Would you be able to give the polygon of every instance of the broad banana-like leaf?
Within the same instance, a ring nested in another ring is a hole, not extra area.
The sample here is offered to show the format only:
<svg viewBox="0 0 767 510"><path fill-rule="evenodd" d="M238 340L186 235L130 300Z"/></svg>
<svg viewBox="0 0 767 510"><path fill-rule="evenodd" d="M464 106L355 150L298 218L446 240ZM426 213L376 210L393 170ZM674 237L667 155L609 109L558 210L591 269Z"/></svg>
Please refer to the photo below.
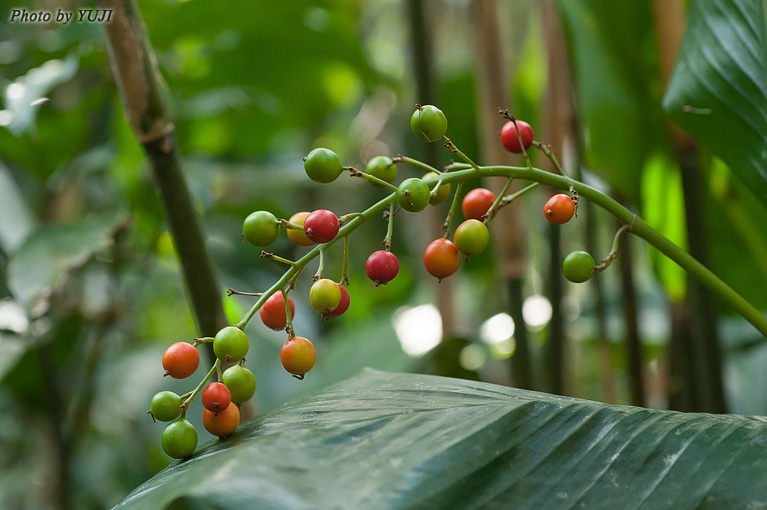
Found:
<svg viewBox="0 0 767 510"><path fill-rule="evenodd" d="M763 204L767 204L767 2L760 0L694 0L690 5L688 25L663 102L664 109L675 122L728 164L735 174L753 191Z"/></svg>
<svg viewBox="0 0 767 510"><path fill-rule="evenodd" d="M412 374L393 374L366 369L354 377L247 422L233 436L203 444L191 458L174 463L127 496L115 509L247 508L258 509L436 509L459 508L569 509L762 508L767 500L767 424L762 418L727 415L690 414L611 405L463 380Z"/></svg>

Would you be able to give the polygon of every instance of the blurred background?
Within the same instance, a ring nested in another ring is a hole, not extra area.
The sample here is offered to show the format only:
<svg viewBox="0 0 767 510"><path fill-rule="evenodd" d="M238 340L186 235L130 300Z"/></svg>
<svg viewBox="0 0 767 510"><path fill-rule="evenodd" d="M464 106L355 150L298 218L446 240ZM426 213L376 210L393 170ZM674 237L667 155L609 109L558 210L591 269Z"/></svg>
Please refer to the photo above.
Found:
<svg viewBox="0 0 767 510"><path fill-rule="evenodd" d="M253 210L267 209L284 219L299 211L328 208L340 215L364 209L386 193L347 176L324 186L307 180L301 160L314 147L331 147L346 165L362 168L372 156L406 154L442 167L454 156L439 144L423 144L412 135L408 121L416 103L438 105L449 119L448 137L480 164L524 164L499 148L500 106L532 124L538 140L549 141L567 172L616 197L702 261L758 308L767 309L767 242L764 238L765 207L715 157L666 123L660 102L686 22L684 2L424 0L229 1L138 1L164 82L186 175L213 260L228 321L236 324L255 301L247 296L226 297L226 288L252 292L267 290L285 267L259 257L260 250L240 240L242 221ZM103 27L97 23L10 23L10 7L52 11L93 7L77 1L19 0L0 9L0 407L0 506L4 508L107 508L170 462L160 448L161 427L147 415L152 394L164 388L184 394L197 382L162 379L161 355L169 344L198 336L175 251L145 154L128 126L110 65ZM261 412L345 378L365 367L462 377L614 403L698 411L767 414L767 350L758 331L689 282L685 273L637 239L624 238L617 262L586 284L574 285L561 278L561 258L572 250L589 250L597 260L608 254L617 225L612 217L581 202L577 220L553 229L540 212L552 190L538 189L501 211L492 224L493 248L464 262L459 273L439 284L422 268L422 250L440 231L449 202L417 214L401 212L396 217L392 250L402 263L397 279L377 289L365 276L364 263L386 234L386 221L373 219L353 234L350 247L351 309L343 316L323 323L307 302L313 264L291 295L296 303L295 329L318 346L318 363L302 382L288 376L278 360L285 333L267 330L256 317L245 329L252 343L247 362L257 378L256 409ZM269 250L293 260L306 251L282 237ZM326 276L341 279L341 243L326 256ZM400 165L400 177L421 176L419 168ZM196 400L188 416L199 426L202 407ZM464 186L497 188L504 183L475 181ZM533 164L548 169L544 156L533 153ZM200 426L201 443L213 438ZM197 381L210 364L203 358Z"/></svg>

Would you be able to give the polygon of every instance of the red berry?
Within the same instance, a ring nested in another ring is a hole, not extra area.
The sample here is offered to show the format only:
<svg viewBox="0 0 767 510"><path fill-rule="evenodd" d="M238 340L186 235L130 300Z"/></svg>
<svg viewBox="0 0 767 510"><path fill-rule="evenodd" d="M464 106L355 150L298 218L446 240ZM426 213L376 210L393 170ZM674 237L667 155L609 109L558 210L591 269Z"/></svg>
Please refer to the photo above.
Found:
<svg viewBox="0 0 767 510"><path fill-rule="evenodd" d="M460 255L458 250L454 243L444 237L431 242L427 247L424 253L424 264L428 272L440 280L453 274L457 271L460 265Z"/></svg>
<svg viewBox="0 0 767 510"><path fill-rule="evenodd" d="M565 194L558 194L551 197L544 206L544 215L549 222L556 225L560 225L569 221L573 216L575 209L575 204L572 198Z"/></svg>
<svg viewBox="0 0 767 510"><path fill-rule="evenodd" d="M174 378L179 379L188 377L194 373L199 365L200 358L199 353L194 346L186 342L176 342L167 348L163 356L162 361L163 366L166 371L165 375L169 375Z"/></svg>
<svg viewBox="0 0 767 510"><path fill-rule="evenodd" d="M201 398L204 407L213 413L217 413L225 410L230 405L231 399L231 393L227 386L219 382L214 382L205 387L202 393Z"/></svg>
<svg viewBox="0 0 767 510"><path fill-rule="evenodd" d="M338 286L341 292L341 299L338 305L335 309L328 313L324 314L325 317L337 317L343 314L349 308L350 304L350 298L349 294L347 290L343 285L339 283Z"/></svg>
<svg viewBox="0 0 767 510"><path fill-rule="evenodd" d="M293 337L288 339L282 347L280 357L284 368L290 373L302 380L305 373L311 370L315 363L316 359L316 350L313 344L307 339L303 337Z"/></svg>
<svg viewBox="0 0 767 510"><path fill-rule="evenodd" d="M235 405L230 405L224 410L217 412L213 412L208 409L203 410L203 425L208 432L219 437L224 437L230 435L235 432L239 424L240 418L239 408Z"/></svg>
<svg viewBox="0 0 767 510"><path fill-rule="evenodd" d="M482 188L475 188L466 194L462 202L462 211L466 219L475 219L483 222L485 215L496 199L496 195L488 189ZM494 212L493 217L496 216Z"/></svg>
<svg viewBox="0 0 767 510"><path fill-rule="evenodd" d="M517 130L514 125L514 122L508 121L502 128L500 138L503 145L507 150L513 153L522 153L523 151L520 145ZM531 145L534 139L534 133L532 127L526 122L519 120L515 120L520 133L525 150Z"/></svg>
<svg viewBox="0 0 767 510"><path fill-rule="evenodd" d="M309 214L304 221L304 232L309 239L316 243L326 243L333 240L338 233L340 226L337 216L329 210L319 209Z"/></svg>
<svg viewBox="0 0 767 510"><path fill-rule="evenodd" d="M398 273L399 267L399 263L397 258L393 253L383 250L379 250L370 255L366 262L366 273L371 280L378 286L387 283L395 278Z"/></svg>
<svg viewBox="0 0 767 510"><path fill-rule="evenodd" d="M268 327L275 330L279 330L284 329L287 325L286 309L282 292L277 292L269 297L263 305L260 312L260 316L263 323ZM288 295L288 304L290 308L291 318L295 317L295 305L292 299Z"/></svg>

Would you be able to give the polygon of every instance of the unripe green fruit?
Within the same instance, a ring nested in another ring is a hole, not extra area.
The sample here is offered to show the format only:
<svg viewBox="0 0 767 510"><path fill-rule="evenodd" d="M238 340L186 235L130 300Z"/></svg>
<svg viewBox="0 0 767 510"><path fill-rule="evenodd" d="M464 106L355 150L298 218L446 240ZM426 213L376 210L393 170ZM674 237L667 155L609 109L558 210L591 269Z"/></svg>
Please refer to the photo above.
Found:
<svg viewBox="0 0 767 510"><path fill-rule="evenodd" d="M179 417L181 413L182 398L174 392L168 391L161 391L154 395L151 401L150 410L151 413L154 418L161 421L168 422Z"/></svg>
<svg viewBox="0 0 767 510"><path fill-rule="evenodd" d="M265 211L257 211L250 214L245 220L243 226L243 233L245 238L251 243L257 246L267 246L276 240L279 235L280 229L280 225L277 219L271 212Z"/></svg>
<svg viewBox="0 0 767 510"><path fill-rule="evenodd" d="M397 178L397 169L391 158L384 156L376 156L367 163L365 172L386 182L391 183ZM377 187L382 187L382 185L371 181L372 184Z"/></svg>
<svg viewBox="0 0 767 510"><path fill-rule="evenodd" d="M468 255L475 255L480 253L485 250L489 243L489 233L487 228L484 223L475 219L470 219L463 222L456 230L454 236L455 244L458 250Z"/></svg>
<svg viewBox="0 0 767 510"><path fill-rule="evenodd" d="M316 182L323 183L328 183L333 181L343 172L343 167L337 154L329 149L321 148L316 148L309 153L304 160L304 168L309 178Z"/></svg>
<svg viewBox="0 0 767 510"><path fill-rule="evenodd" d="M582 251L576 251L571 253L564 259L562 267L565 278L574 283L581 283L589 280L593 274L595 269L595 263L593 258L589 253Z"/></svg>
<svg viewBox="0 0 767 510"><path fill-rule="evenodd" d="M228 368L222 373L222 382L229 388L231 395L231 402L238 404L245 402L251 399L255 393L256 387L256 382L254 374L246 368L238 364Z"/></svg>
<svg viewBox="0 0 767 510"><path fill-rule="evenodd" d="M196 429L189 421L184 418L179 418L166 426L161 436L161 445L166 454L174 458L184 458L193 454L196 448L198 440L198 435Z"/></svg>
<svg viewBox="0 0 767 510"><path fill-rule="evenodd" d="M443 202L449 197L451 189L451 183L443 183L440 184L434 197L430 197L430 204L437 205ZM428 172L421 178L424 180L436 178L438 177L438 174L434 172ZM431 189L433 189L434 185L431 185Z"/></svg>
<svg viewBox="0 0 767 510"><path fill-rule="evenodd" d="M420 179L414 178L409 178L401 183L396 193L396 198L401 207L412 212L417 212L423 210L429 204L430 198L430 191L425 182Z"/></svg>
<svg viewBox="0 0 767 510"><path fill-rule="evenodd" d="M422 106L418 105L416 110L411 117L411 128L415 135L420 139L427 142L433 142L441 139L446 132L447 128L447 121L443 112L434 106L430 105Z"/></svg>
<svg viewBox="0 0 767 510"><path fill-rule="evenodd" d="M229 326L222 329L217 333L213 342L213 349L216 356L223 361L234 362L241 360L247 353L249 349L249 342L247 337L243 331L236 327Z"/></svg>
<svg viewBox="0 0 767 510"><path fill-rule="evenodd" d="M341 292L338 286L334 281L327 279L320 279L311 286L310 291L310 303L318 312L325 314L332 312L339 304L341 299Z"/></svg>

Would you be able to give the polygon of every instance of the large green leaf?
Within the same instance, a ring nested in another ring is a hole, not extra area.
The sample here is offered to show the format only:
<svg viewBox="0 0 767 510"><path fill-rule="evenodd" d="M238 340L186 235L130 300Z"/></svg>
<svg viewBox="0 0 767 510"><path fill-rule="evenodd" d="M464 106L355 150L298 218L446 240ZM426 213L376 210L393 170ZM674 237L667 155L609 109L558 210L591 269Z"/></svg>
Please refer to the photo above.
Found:
<svg viewBox="0 0 767 510"><path fill-rule="evenodd" d="M229 439L209 441L189 460L176 462L128 495L116 508L149 510L163 508L355 509L454 508L606 508L762 508L767 498L767 426L762 418L692 414L610 405L462 380L411 374L392 374L369 370L325 390L321 394L291 403L251 421Z"/></svg>
<svg viewBox="0 0 767 510"><path fill-rule="evenodd" d="M698 0L691 3L688 25L663 102L665 109L673 120L726 162L763 202L767 203L767 2L754 0Z"/></svg>

